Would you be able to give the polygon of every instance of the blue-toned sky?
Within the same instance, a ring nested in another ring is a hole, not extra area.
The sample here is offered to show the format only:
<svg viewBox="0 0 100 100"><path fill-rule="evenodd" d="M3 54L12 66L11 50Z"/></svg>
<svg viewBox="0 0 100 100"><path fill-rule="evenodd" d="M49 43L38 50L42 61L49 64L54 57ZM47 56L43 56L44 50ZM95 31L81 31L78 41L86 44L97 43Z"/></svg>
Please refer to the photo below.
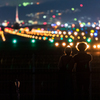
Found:
<svg viewBox="0 0 100 100"><path fill-rule="evenodd" d="M81 11L77 13L73 15L73 14L68 15L70 16L74 16L79 17L86 16L90 17L94 20L95 20L99 19L100 15L99 11L100 9L100 1L98 0L0 0L0 20L2 20L7 19L5 20L15 19L15 6L19 4L22 4L23 2L27 2L27 1L31 3L32 1L33 3L33 5L29 5L25 7L23 6L19 7L19 15L20 19L25 19L26 14L38 12L45 11L53 9L58 10L64 10L73 8L78 9ZM38 5L36 5L36 2L40 2L40 4ZM83 7L80 7L80 4L83 4Z"/></svg>

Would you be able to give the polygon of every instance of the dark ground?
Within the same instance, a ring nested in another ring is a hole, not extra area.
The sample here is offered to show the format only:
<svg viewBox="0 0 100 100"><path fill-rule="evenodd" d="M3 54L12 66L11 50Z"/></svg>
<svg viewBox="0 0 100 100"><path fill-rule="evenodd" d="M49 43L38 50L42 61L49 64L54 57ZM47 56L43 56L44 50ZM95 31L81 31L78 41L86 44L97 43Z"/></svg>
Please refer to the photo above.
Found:
<svg viewBox="0 0 100 100"><path fill-rule="evenodd" d="M26 39L26 41L25 43L23 38L22 37L21 41L16 44L12 44L11 40L13 39L11 38L15 38L15 36L9 36L5 35L10 38L7 38L7 42L2 43L1 41L0 44L0 68L0 94L1 100L8 100L8 97L10 100L10 95L12 95L12 98L15 100L16 98L16 88L14 84L16 77L20 82L21 84L19 90L20 88L20 94L21 100L33 100L33 96L35 99L36 100L43 99L48 100L55 99L59 96L57 94L58 74L57 68L58 62L60 57L63 53L64 48L59 47L57 48L52 44L48 45L48 43L47 41L44 46L44 43L45 42L40 42L36 43L39 45L33 44L28 44L28 41L31 39ZM91 67L90 86L90 100L99 100L100 98L100 55L100 51L96 51L90 50L92 51L87 51L93 55L93 60L91 63ZM77 95L76 88L76 77L74 71L73 73L73 77L74 95L74 99L76 100L76 93ZM77 50L73 49L73 55L77 52L75 51ZM20 37L17 37L19 39L20 41ZM34 70L35 67L35 72Z"/></svg>

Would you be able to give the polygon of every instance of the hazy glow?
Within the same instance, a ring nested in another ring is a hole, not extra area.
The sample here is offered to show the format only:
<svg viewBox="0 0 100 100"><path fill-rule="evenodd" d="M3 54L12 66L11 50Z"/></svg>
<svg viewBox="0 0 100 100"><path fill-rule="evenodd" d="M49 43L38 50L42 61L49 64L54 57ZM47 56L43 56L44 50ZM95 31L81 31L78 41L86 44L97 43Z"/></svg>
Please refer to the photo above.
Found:
<svg viewBox="0 0 100 100"><path fill-rule="evenodd" d="M94 50L96 47L96 45L93 45Z"/></svg>
<svg viewBox="0 0 100 100"><path fill-rule="evenodd" d="M79 42L76 44L76 48L79 52L78 45L81 43L83 43L87 45L86 50L85 48L85 52L89 47L89 45L85 42Z"/></svg>
<svg viewBox="0 0 100 100"><path fill-rule="evenodd" d="M58 41L57 43L56 41L55 46L58 47L59 45Z"/></svg>
<svg viewBox="0 0 100 100"><path fill-rule="evenodd" d="M65 41L64 43L63 41L62 46L65 47L66 45Z"/></svg>

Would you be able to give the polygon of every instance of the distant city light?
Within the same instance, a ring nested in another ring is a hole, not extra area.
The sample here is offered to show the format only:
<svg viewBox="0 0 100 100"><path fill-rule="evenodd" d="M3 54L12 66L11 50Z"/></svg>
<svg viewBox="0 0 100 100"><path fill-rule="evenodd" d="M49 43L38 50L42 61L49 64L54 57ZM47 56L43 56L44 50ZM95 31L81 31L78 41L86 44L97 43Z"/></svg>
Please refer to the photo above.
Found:
<svg viewBox="0 0 100 100"><path fill-rule="evenodd" d="M58 22L55 23L59 26L60 24L61 26L61 22L58 21Z"/></svg>
<svg viewBox="0 0 100 100"><path fill-rule="evenodd" d="M45 15L43 16L44 20L47 16Z"/></svg>
<svg viewBox="0 0 100 100"><path fill-rule="evenodd" d="M37 2L37 6L38 5L41 3Z"/></svg>
<svg viewBox="0 0 100 100"><path fill-rule="evenodd" d="M74 21L77 21L77 18L74 18Z"/></svg>
<svg viewBox="0 0 100 100"><path fill-rule="evenodd" d="M65 23L65 27L68 27L68 25L69 24Z"/></svg>
<svg viewBox="0 0 100 100"><path fill-rule="evenodd" d="M83 7L83 4L80 4L80 7Z"/></svg>
<svg viewBox="0 0 100 100"><path fill-rule="evenodd" d="M76 9L72 8L70 9L73 11Z"/></svg>
<svg viewBox="0 0 100 100"><path fill-rule="evenodd" d="M47 22L43 22L43 25L47 25Z"/></svg>
<svg viewBox="0 0 100 100"><path fill-rule="evenodd" d="M94 33L95 38L97 36L99 35L96 33Z"/></svg>
<svg viewBox="0 0 100 100"><path fill-rule="evenodd" d="M57 16L54 15L51 17L55 18Z"/></svg>
<svg viewBox="0 0 100 100"><path fill-rule="evenodd" d="M93 23L92 25L93 29L95 26Z"/></svg>

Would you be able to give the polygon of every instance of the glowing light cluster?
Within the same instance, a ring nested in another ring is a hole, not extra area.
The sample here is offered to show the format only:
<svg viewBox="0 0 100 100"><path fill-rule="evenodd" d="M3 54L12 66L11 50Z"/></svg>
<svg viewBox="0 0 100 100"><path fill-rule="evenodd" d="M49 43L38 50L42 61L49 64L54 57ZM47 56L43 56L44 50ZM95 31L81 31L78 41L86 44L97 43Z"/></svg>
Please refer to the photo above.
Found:
<svg viewBox="0 0 100 100"><path fill-rule="evenodd" d="M6 39L4 35L3 31L0 31L0 35L1 35L3 41L6 41Z"/></svg>
<svg viewBox="0 0 100 100"><path fill-rule="evenodd" d="M93 48L96 49L100 49L100 44L96 44L98 45L93 45Z"/></svg>

